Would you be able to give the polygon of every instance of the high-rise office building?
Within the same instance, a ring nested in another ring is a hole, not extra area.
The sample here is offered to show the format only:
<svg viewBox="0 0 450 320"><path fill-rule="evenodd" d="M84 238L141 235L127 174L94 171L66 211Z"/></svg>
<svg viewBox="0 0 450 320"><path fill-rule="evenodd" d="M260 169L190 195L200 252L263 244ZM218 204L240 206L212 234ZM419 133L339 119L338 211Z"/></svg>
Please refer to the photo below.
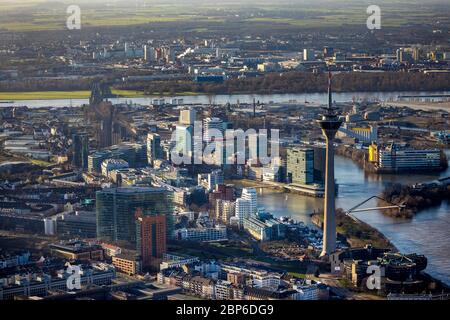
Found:
<svg viewBox="0 0 450 320"><path fill-rule="evenodd" d="M314 50L310 49L304 49L303 52L303 61L313 61L315 57L315 55Z"/></svg>
<svg viewBox="0 0 450 320"><path fill-rule="evenodd" d="M270 142L267 133L259 132L257 133L249 134L246 142L246 151L248 162L254 165L260 164L261 160L262 159L269 156L268 149L267 147Z"/></svg>
<svg viewBox="0 0 450 320"><path fill-rule="evenodd" d="M148 62L151 61L155 61L156 59L156 55L155 48L148 45L144 45L144 60Z"/></svg>
<svg viewBox="0 0 450 320"><path fill-rule="evenodd" d="M304 184L310 184L314 183L314 149L306 148L293 148L287 150L287 171L288 181L293 183Z"/></svg>
<svg viewBox="0 0 450 320"><path fill-rule="evenodd" d="M245 199L249 201L250 201L250 211L252 214L257 212L257 192L255 188L244 188L242 192L241 198Z"/></svg>
<svg viewBox="0 0 450 320"><path fill-rule="evenodd" d="M152 166L154 165L154 161L158 159L162 159L163 158L163 154L161 144L161 138L159 134L153 133L149 133L147 136L147 156L148 164Z"/></svg>
<svg viewBox="0 0 450 320"><path fill-rule="evenodd" d="M203 136L204 142L208 143L212 141L214 133L217 130L223 133L223 121L222 119L213 117L214 118L207 118L203 120Z"/></svg>
<svg viewBox="0 0 450 320"><path fill-rule="evenodd" d="M313 147L314 151L314 180L315 182L320 184L324 184L325 179L326 163L326 149L322 147Z"/></svg>
<svg viewBox="0 0 450 320"><path fill-rule="evenodd" d="M88 135L84 134L75 134L72 136L73 146L73 152L72 165L77 168L83 169L87 169L88 167L89 145L89 139Z"/></svg>
<svg viewBox="0 0 450 320"><path fill-rule="evenodd" d="M136 210L136 249L141 258L143 268L151 266L156 267L162 261L163 255L167 249L167 238L166 231L167 229L166 224L167 216L163 214L155 215L151 215L151 213L145 215L141 209Z"/></svg>
<svg viewBox="0 0 450 320"><path fill-rule="evenodd" d="M323 49L323 56L326 58L333 57L334 55L334 48L332 47L325 46Z"/></svg>
<svg viewBox="0 0 450 320"><path fill-rule="evenodd" d="M193 152L193 139L194 141L193 132L193 126L191 125L177 125L175 130L177 131L175 132L176 138L176 144L175 149L178 154L182 154L184 156L192 156Z"/></svg>
<svg viewBox="0 0 450 320"><path fill-rule="evenodd" d="M129 187L125 188L109 188L96 192L97 235L98 238L110 241L128 241L132 243L136 243L136 223L135 214L137 209L140 208L144 215L162 215L166 216L166 234L171 235L173 227L173 193L164 188L142 187Z"/></svg>

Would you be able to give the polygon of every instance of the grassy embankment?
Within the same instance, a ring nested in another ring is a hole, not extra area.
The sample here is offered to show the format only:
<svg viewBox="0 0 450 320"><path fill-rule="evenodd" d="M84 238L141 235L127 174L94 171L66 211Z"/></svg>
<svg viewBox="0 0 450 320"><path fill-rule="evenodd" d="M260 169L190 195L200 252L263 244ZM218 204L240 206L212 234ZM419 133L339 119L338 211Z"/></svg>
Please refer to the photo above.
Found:
<svg viewBox="0 0 450 320"><path fill-rule="evenodd" d="M67 99L89 99L91 92L87 90L82 91L45 91L23 92L0 92L0 100L12 101L19 100L44 100ZM112 89L112 93L118 97L123 98L148 97L157 97L160 95L146 95L143 91L133 90L128 90ZM197 95L197 93L191 92L179 92L174 95L181 96L192 96ZM165 95L170 96L173 95L168 92L162 94Z"/></svg>
<svg viewBox="0 0 450 320"><path fill-rule="evenodd" d="M346 237L347 241L351 247L361 247L370 244L376 247L387 248L391 248L395 249L395 247L381 232L362 221L356 221L343 213L342 209L336 209L336 228L338 233ZM322 223L323 223L323 213L314 217Z"/></svg>

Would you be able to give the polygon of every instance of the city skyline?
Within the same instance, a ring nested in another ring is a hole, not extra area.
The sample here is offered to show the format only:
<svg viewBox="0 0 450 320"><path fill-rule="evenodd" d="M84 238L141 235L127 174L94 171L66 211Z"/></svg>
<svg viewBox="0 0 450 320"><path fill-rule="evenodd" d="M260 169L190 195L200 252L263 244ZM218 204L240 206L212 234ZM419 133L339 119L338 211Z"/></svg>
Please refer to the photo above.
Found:
<svg viewBox="0 0 450 320"><path fill-rule="evenodd" d="M353 0L308 2L303 0L237 2L229 0L217 5L203 0L134 1L0 1L0 303L20 300L45 301L140 301L152 306L161 303L163 314L200 317L257 315L269 317L318 299L323 305L359 304L357 300L382 300L391 307L398 300L450 300L449 218L450 214L450 4L446 1L380 1L372 3ZM318 308L309 308L316 317ZM286 309L275 300L286 302Z"/></svg>

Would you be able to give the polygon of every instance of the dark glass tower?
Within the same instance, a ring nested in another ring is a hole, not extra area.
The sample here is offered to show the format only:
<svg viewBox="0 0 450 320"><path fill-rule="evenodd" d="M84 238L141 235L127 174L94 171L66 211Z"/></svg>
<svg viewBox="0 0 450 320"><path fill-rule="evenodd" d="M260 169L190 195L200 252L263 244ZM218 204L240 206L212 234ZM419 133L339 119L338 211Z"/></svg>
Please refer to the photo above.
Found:
<svg viewBox="0 0 450 320"><path fill-rule="evenodd" d="M135 216L137 209L141 209L144 215L164 215L166 218L167 237L172 234L173 226L173 193L165 188L142 187L128 187L126 188L108 188L97 192L96 197L97 231L97 238L110 241L127 241L134 244L136 243L136 220Z"/></svg>
<svg viewBox="0 0 450 320"><path fill-rule="evenodd" d="M89 142L89 137L85 134L75 134L72 136L73 146L73 152L72 165L77 168L79 168L85 170L88 168Z"/></svg>

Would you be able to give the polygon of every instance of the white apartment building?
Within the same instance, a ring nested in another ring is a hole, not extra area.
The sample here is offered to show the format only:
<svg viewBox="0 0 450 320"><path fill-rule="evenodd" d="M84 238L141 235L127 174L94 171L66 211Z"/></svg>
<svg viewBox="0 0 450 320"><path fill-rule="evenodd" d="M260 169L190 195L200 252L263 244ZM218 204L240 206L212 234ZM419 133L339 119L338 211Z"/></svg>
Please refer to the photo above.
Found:
<svg viewBox="0 0 450 320"><path fill-rule="evenodd" d="M244 224L244 218L248 218L250 216L251 212L251 201L246 199L240 198L239 197L236 201L235 210L235 216L236 216L238 220L239 228L243 228Z"/></svg>
<svg viewBox="0 0 450 320"><path fill-rule="evenodd" d="M231 300L233 297L233 288L231 282L222 280L218 280L215 285L215 299L218 300Z"/></svg>
<svg viewBox="0 0 450 320"><path fill-rule="evenodd" d="M281 277L279 274L265 273L255 272L251 274L251 275L253 283L253 286L258 288L269 287L278 287L281 283Z"/></svg>
<svg viewBox="0 0 450 320"><path fill-rule="evenodd" d="M255 188L244 188L242 192L241 198L245 199L250 201L250 212L252 213L256 213L257 211L257 192Z"/></svg>
<svg viewBox="0 0 450 320"><path fill-rule="evenodd" d="M212 241L227 240L227 231L226 226L222 225L216 225L218 226L207 228L187 228L179 229L175 231L175 238L180 240L189 241L205 242Z"/></svg>
<svg viewBox="0 0 450 320"><path fill-rule="evenodd" d="M223 200L219 199L217 200L216 201L216 217L217 221L225 224L229 224L230 218L235 215L235 202L233 201Z"/></svg>

